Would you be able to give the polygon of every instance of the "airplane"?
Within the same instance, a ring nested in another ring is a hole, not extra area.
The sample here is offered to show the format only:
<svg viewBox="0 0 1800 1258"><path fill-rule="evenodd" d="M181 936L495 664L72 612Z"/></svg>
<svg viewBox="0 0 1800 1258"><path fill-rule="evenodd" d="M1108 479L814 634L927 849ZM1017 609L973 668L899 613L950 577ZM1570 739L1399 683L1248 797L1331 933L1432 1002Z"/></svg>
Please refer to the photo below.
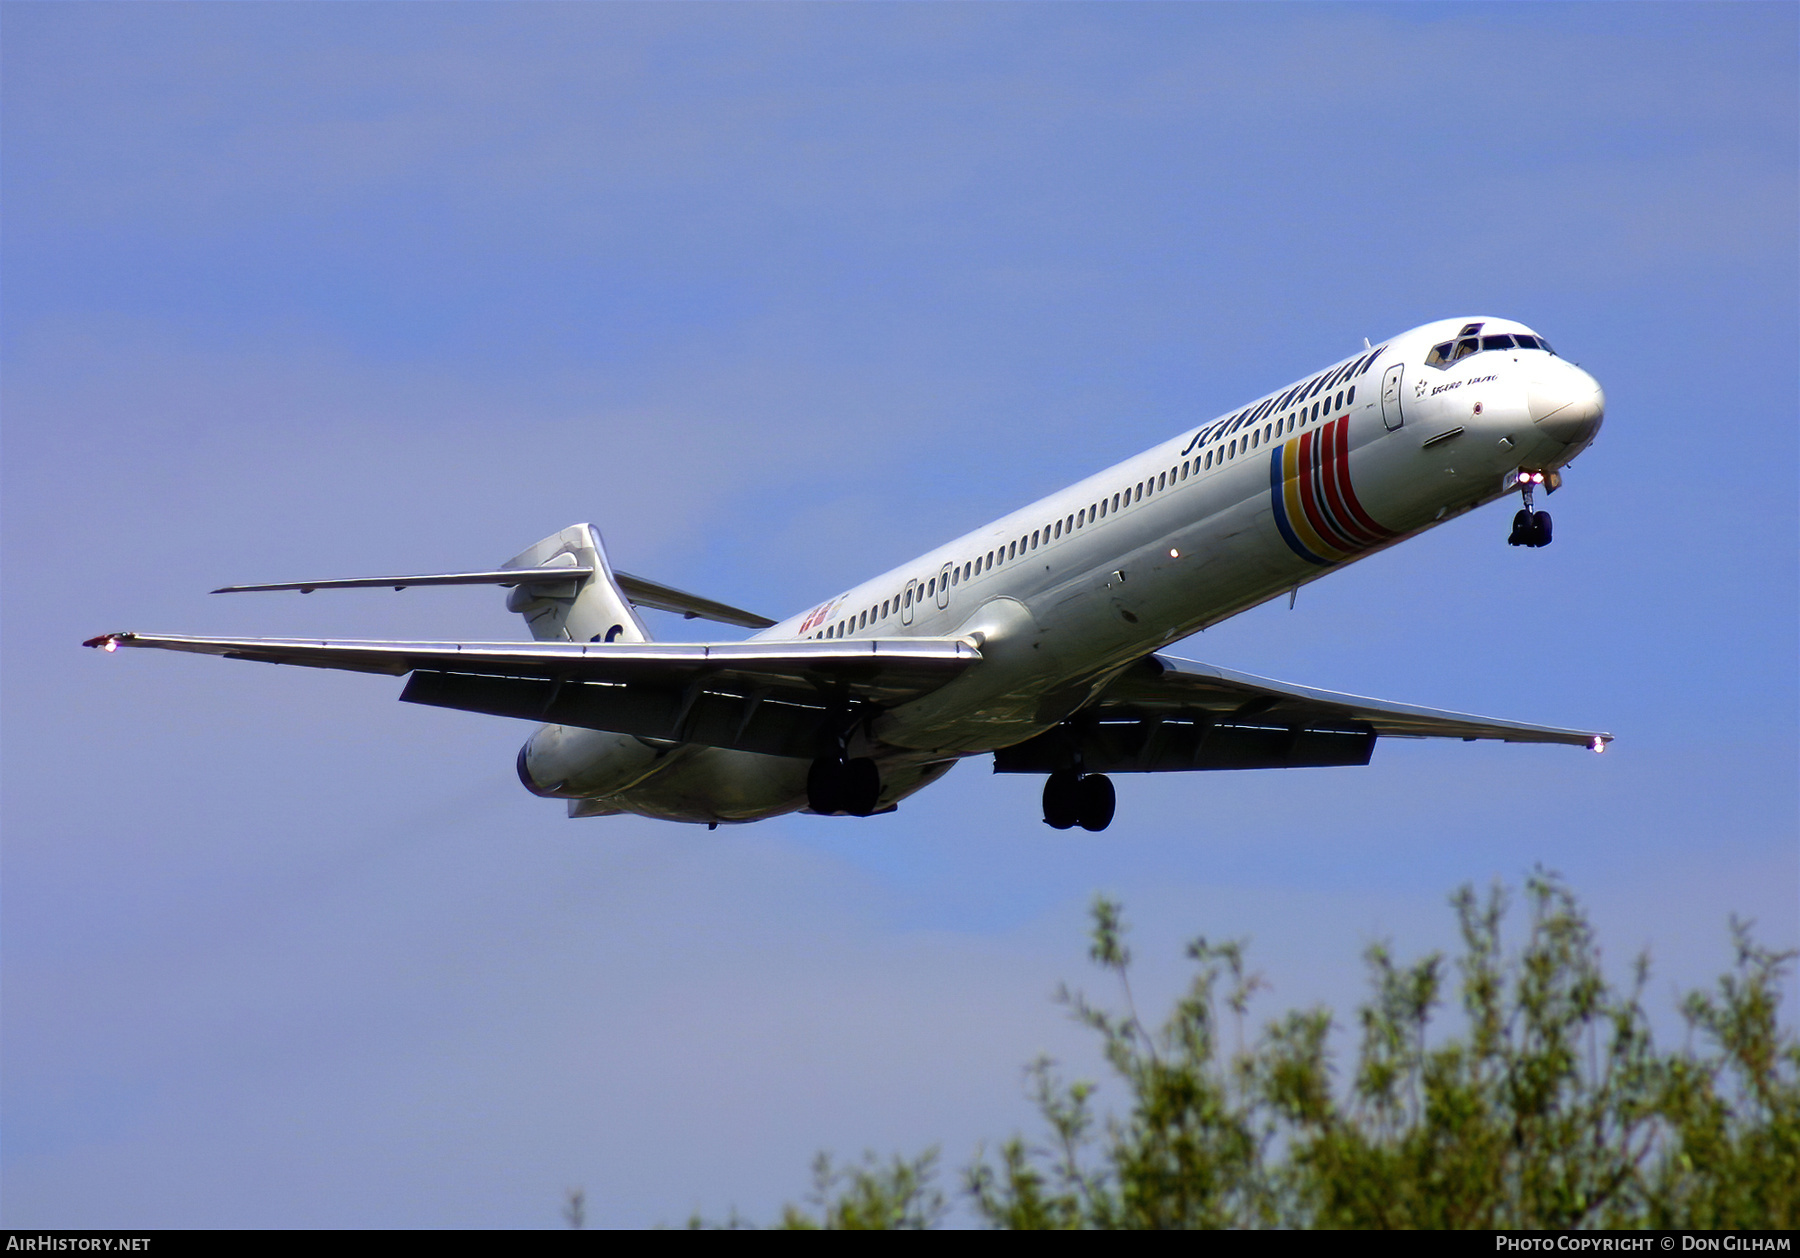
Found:
<svg viewBox="0 0 1800 1258"><path fill-rule="evenodd" d="M563 529L489 571L228 586L214 593L485 584L509 587L506 607L526 619L533 643L223 638L109 632L83 645L162 649L407 677L402 701L543 722L517 754L518 778L533 795L565 799L570 818L626 814L716 826L796 812L863 817L886 813L969 757L991 754L995 772L1043 775L1042 820L1056 829L1105 830L1116 813L1115 773L1367 765L1379 738L1457 738L1606 748L1612 734L1547 727L1329 692L1159 654L1164 646L1311 582L1483 505L1518 493L1509 544L1537 548L1552 542L1551 518L1534 500L1562 485L1561 469L1592 443L1605 413L1602 387L1527 325L1477 316L1433 322L1364 349L779 622L613 569L599 531L585 523ZM745 641L655 642L638 614L643 606L759 631Z"/></svg>

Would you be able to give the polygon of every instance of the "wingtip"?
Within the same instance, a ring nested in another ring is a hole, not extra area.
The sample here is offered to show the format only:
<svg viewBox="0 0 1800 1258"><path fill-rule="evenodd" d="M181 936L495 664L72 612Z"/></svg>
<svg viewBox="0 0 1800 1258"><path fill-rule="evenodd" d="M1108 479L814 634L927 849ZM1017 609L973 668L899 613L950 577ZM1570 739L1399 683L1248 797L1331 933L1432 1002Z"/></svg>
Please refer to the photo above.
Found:
<svg viewBox="0 0 1800 1258"><path fill-rule="evenodd" d="M100 649L110 652L116 650L119 643L132 637L131 633L108 633L84 641L82 645L86 647Z"/></svg>

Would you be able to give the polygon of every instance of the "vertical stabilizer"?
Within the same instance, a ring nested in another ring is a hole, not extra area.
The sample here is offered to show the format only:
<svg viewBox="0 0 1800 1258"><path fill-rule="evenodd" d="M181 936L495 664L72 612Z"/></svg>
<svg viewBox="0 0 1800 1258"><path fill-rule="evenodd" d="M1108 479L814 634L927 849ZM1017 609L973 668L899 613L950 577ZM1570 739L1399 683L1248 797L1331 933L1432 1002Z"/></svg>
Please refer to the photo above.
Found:
<svg viewBox="0 0 1800 1258"><path fill-rule="evenodd" d="M649 642L650 636L634 607L622 592L608 562L602 538L591 524L577 524L541 541L502 564L503 569L567 566L591 567L592 575L563 583L514 586L507 599L507 609L523 615L537 641Z"/></svg>

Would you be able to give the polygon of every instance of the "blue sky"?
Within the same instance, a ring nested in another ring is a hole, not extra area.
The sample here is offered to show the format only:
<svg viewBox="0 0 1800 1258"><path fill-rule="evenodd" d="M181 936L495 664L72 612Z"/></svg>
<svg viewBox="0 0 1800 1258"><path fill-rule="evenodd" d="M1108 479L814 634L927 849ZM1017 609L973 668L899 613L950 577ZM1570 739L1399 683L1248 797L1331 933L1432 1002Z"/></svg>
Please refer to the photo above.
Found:
<svg viewBox="0 0 1800 1258"><path fill-rule="evenodd" d="M1059 979L1083 981L1085 906L1097 890L1125 900L1152 1007L1180 983L1183 939L1244 935L1273 988L1262 1013L1322 1000L1351 1013L1365 945L1388 937L1403 955L1453 942L1450 890L1556 868L1589 903L1612 961L1650 949L1657 1008L1724 968L1730 912L1781 946L1800 944L1797 529L1796 13L1792 6L677 5L9 5L1 7L4 780L0 1215L9 1226L553 1225L563 1188L584 1185L595 1223L642 1224L737 1208L761 1218L803 1191L812 1152L942 1148L949 1164L1031 1122L1019 1069L1041 1051L1097 1073L1091 1047L1049 998ZM77 648L101 630L488 638L521 634L491 590L208 599L223 582L486 566L573 521L593 520L625 569L781 616L1381 337L1460 313L1522 318L1604 383L1607 427L1555 498L1556 545L1509 549L1505 507L1474 514L1178 646L1175 653L1323 687L1617 733L1612 751L1384 743L1369 769L1123 778L1112 830L1053 834L1036 819L1036 784L967 763L890 818L795 818L713 832L624 818L569 822L512 777L523 724L396 704L392 680Z"/></svg>

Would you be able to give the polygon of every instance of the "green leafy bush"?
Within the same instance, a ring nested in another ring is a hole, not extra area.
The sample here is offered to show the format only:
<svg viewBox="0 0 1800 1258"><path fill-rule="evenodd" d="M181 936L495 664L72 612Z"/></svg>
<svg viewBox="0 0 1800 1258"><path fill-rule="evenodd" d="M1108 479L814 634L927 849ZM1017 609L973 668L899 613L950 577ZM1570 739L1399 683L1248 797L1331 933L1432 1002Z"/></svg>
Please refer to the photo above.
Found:
<svg viewBox="0 0 1800 1258"><path fill-rule="evenodd" d="M1221 1046L1221 1014L1241 1026L1258 985L1239 943L1191 943L1194 980L1154 1030L1136 1012L1122 912L1111 900L1096 900L1090 957L1118 982L1123 1008L1109 1009L1065 988L1060 997L1101 1040L1106 1061L1131 1098L1128 1112L1104 1118L1094 1110L1095 1085L1061 1080L1049 1060L1029 1072L1045 1131L1035 1142L1015 1136L964 1170L964 1186L979 1216L995 1228L1792 1228L1800 1223L1800 1043L1778 1022L1782 980L1795 955L1764 950L1735 919L1736 963L1711 992L1692 992L1681 1005L1690 1044L1667 1053L1656 1048L1641 1002L1650 967L1640 956L1625 991L1606 981L1587 917L1557 878L1540 874L1526 884L1530 920L1523 946L1509 956L1500 937L1508 897L1463 890L1454 899L1463 945L1453 970L1463 1022L1454 1036L1435 1028L1451 974L1437 953L1404 967L1379 945L1366 954L1373 993L1358 1013L1358 1059L1340 1087L1332 1047L1333 1016L1324 1009L1288 1012L1249 1046ZM838 1168L821 1156L809 1208L787 1207L783 1226L841 1228L932 1227L947 1216L932 1154Z"/></svg>

